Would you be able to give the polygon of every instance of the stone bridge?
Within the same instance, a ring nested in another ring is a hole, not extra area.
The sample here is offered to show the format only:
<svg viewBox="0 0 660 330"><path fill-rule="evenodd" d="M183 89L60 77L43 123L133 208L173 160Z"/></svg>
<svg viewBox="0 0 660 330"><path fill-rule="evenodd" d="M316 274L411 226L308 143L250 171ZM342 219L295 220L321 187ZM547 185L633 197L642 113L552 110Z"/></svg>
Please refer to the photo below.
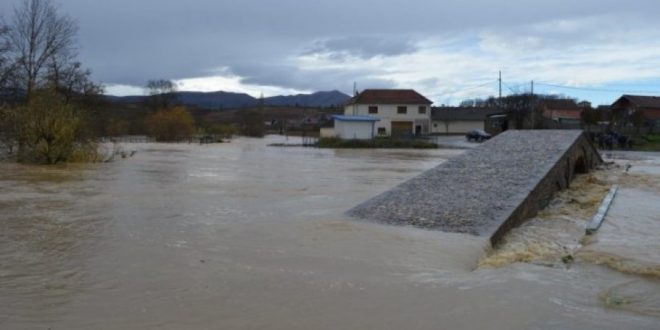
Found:
<svg viewBox="0 0 660 330"><path fill-rule="evenodd" d="M567 188L576 174L586 173L602 162L599 153L580 130L535 130L505 132L473 149L417 176L376 197L350 210L347 214L357 218L398 225L408 225L449 232L464 233L488 237L494 246L507 231L534 216L549 203L557 191Z"/></svg>

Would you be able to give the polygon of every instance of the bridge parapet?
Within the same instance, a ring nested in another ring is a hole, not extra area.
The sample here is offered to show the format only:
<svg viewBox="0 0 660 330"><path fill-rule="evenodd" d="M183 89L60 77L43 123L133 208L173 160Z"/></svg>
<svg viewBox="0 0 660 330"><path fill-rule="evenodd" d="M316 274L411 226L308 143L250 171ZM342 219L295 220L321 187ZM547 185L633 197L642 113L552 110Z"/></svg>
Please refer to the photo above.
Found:
<svg viewBox="0 0 660 330"><path fill-rule="evenodd" d="M580 130L527 130L523 131L508 131L474 149L454 158L407 181L357 206L347 213L353 217L396 225L408 225L449 232L464 233L488 237L495 245L507 231L534 216L549 203L557 191L567 188L576 174L588 172L602 162L599 153Z"/></svg>

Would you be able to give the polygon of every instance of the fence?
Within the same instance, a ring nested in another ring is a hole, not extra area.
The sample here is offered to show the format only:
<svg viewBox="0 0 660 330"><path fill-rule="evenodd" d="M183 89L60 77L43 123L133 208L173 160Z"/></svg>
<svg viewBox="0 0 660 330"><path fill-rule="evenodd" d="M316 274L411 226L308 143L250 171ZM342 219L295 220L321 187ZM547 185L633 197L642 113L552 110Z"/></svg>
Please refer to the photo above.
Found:
<svg viewBox="0 0 660 330"><path fill-rule="evenodd" d="M107 137L103 137L99 140L105 143L107 142L126 143L145 143L154 142L156 141L152 138L145 136L141 136L135 135L137 136L129 136Z"/></svg>

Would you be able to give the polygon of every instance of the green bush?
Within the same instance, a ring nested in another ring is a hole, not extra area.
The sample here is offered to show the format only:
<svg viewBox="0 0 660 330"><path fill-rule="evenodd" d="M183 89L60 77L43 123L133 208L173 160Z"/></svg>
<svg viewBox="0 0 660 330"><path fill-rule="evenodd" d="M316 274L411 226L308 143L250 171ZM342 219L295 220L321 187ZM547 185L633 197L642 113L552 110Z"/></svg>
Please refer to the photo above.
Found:
<svg viewBox="0 0 660 330"><path fill-rule="evenodd" d="M34 91L30 100L26 106L14 109L12 117L16 126L15 136L18 146L17 158L19 162L43 164L54 164L64 162L85 161L97 161L99 157L96 142L88 141L83 139L85 129L81 117L71 105L67 104L54 92L46 90Z"/></svg>
<svg viewBox="0 0 660 330"><path fill-rule="evenodd" d="M170 142L177 141L188 138L195 132L195 126L194 119L186 108L182 106L178 106L170 109L158 111L146 118L146 126L150 136L161 142Z"/></svg>
<svg viewBox="0 0 660 330"><path fill-rule="evenodd" d="M643 138L636 141L635 148L636 150L645 151L660 151L660 134L649 134L641 137Z"/></svg>

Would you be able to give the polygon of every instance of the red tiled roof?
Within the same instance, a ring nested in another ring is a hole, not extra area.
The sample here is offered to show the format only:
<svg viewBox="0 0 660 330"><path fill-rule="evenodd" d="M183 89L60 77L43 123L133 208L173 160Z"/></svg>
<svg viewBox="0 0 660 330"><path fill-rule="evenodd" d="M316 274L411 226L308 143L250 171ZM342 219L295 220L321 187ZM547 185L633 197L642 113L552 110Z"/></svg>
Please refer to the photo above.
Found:
<svg viewBox="0 0 660 330"><path fill-rule="evenodd" d="M430 105L434 103L414 90L410 89L367 89L357 95L349 100L348 104L425 104Z"/></svg>
<svg viewBox="0 0 660 330"><path fill-rule="evenodd" d="M615 107L615 103L616 104L623 99L626 99L635 105L642 108L656 108L660 109L660 97L656 96L648 96L628 95L624 95L616 101L612 106Z"/></svg>

